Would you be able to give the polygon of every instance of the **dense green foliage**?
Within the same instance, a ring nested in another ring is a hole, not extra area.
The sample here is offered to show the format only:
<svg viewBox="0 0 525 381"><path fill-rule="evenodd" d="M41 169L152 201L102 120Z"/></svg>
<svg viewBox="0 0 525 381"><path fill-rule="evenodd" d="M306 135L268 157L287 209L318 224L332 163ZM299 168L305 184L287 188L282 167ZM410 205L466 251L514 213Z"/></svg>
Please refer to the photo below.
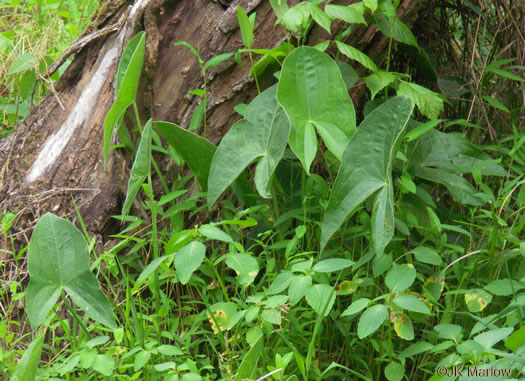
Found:
<svg viewBox="0 0 525 381"><path fill-rule="evenodd" d="M191 380L257 379L271 373L274 379L467 380L453 369L509 371L506 377L481 377L485 380L523 379L525 370L525 252L523 208L525 204L523 106L489 87L495 77L511 89L523 91L522 67L500 56L497 43L488 47L490 28L476 35L482 46L473 62L481 73L476 88L466 89L460 77L438 76L439 69L406 25L396 17L396 5L387 0L365 0L349 6L323 5L322 1L301 2L290 9L284 0L269 0L279 21L289 32L288 42L272 50L253 49L255 14L247 15L240 7L237 13L244 46L235 56L248 55L259 93L249 104L235 107L242 116L217 146L206 140L206 70L234 56L227 53L205 62L193 46L178 42L178 49L190 48L201 66L204 85L191 93L203 99L188 128L202 136L169 122L135 120L142 135L135 148L130 138L119 147L133 151L134 159L122 215L114 217L128 225L115 237L119 242L102 253L94 250L95 239L54 215L45 214L36 227L27 253L31 280L26 293L26 313L38 333L20 361L13 379L29 379L42 351L38 379ZM106 138L117 127L122 141L128 136L121 115L134 101L144 53L144 33L140 33L126 48L119 70L117 89L132 88L123 100L120 90L105 123ZM375 63L367 55L344 42L355 25L374 23L390 40L386 67ZM0 321L0 370L14 372L14 345L7 318ZM419 84L413 81L420 73L414 66L391 68L393 54L404 54L406 48L433 73ZM343 20L345 28L314 48L303 45L314 23L329 32L335 19ZM169 179L157 169L158 151L190 169L190 175ZM348 89L364 83L371 94L364 107L354 106ZM115 323L107 300L101 295L92 271L98 275L112 303ZM260 90L263 75L274 75L276 84ZM33 284L48 282L48 292L35 293ZM267 73L268 60L279 62L276 72ZM132 215L134 199L146 213ZM72 280L64 267L76 269L79 276ZM7 226L12 214L5 214L1 226ZM20 299L23 295L15 286L10 291ZM86 263L88 250L93 259L90 268ZM104 154L112 150L107 139ZM457 29L457 38L468 32ZM42 350L42 332L47 343ZM83 281L85 293L77 287Z"/></svg>
<svg viewBox="0 0 525 381"><path fill-rule="evenodd" d="M32 0L28 1L10 0L0 0L0 138L7 136L12 132L14 125L28 114L30 107L37 103L59 78L72 60L67 60L50 79L44 76L51 65L60 55L82 32L98 5L99 0Z"/></svg>

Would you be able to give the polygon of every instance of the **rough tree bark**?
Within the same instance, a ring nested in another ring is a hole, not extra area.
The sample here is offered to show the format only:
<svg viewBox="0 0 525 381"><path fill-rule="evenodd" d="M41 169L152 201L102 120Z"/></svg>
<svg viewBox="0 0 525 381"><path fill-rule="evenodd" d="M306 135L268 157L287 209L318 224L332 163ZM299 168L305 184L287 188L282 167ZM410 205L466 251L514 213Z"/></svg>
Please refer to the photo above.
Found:
<svg viewBox="0 0 525 381"><path fill-rule="evenodd" d="M142 115L187 126L198 101L197 97L187 96L188 91L202 86L202 79L197 61L186 48L173 46L175 41L185 41L199 47L204 60L224 52L235 52L242 44L236 17L236 9L239 4L248 12L257 11L255 47L273 48L285 39L285 32L282 26L274 26L275 18L268 0L121 0L106 2L83 37L87 44L79 44L72 63L56 86L17 128L14 134L0 142L0 210L17 211L19 215L14 228L14 238L22 245L27 243L33 226L41 215L48 211L75 219L74 198L89 231L96 234L103 234L108 231L111 215L118 214L122 195L127 184L128 162L118 151L111 151L107 172L104 170L102 152L104 118L114 99L114 76L123 47L136 32L143 29L147 33L144 77L138 101ZM208 138L216 144L236 119L232 106L252 99L256 93L252 79L247 75L248 65L239 66L231 59L215 68L207 78L209 97L208 113L209 119ZM388 40L373 26L356 28L349 37L347 42L361 49L379 63L383 60ZM422 0L403 0L399 7L399 17L409 24L416 19ZM314 28L309 35L309 44L328 37L323 30ZM357 85L352 95L356 101L362 95L364 86ZM347 4L356 1L342 0L334 3ZM106 33L100 31L111 27L111 31ZM300 0L288 1L293 5Z"/></svg>

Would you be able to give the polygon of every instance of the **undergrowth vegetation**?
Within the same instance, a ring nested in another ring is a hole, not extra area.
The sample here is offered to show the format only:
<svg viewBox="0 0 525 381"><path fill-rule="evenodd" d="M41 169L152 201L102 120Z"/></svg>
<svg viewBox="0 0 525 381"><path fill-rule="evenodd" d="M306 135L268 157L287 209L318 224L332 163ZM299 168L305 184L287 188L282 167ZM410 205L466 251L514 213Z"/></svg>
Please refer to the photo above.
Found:
<svg viewBox="0 0 525 381"><path fill-rule="evenodd" d="M41 100L43 96L53 85L67 67L68 62L49 78L45 76L50 66L60 55L80 34L88 23L90 17L98 6L98 0L33 0L29 1L7 0L0 0L0 138L9 135L18 121L24 118L28 113L30 108Z"/></svg>
<svg viewBox="0 0 525 381"><path fill-rule="evenodd" d="M95 238L64 219L46 213L35 226L29 248L9 254L21 262L26 253L30 280L26 288L14 281L2 287L0 333L0 371L17 379L147 380L338 379L373 380L522 380L525 376L525 233L525 163L523 35L514 16L521 5L511 2L428 2L427 17L411 31L396 15L397 0L364 0L346 7L312 0L288 7L285 0L270 0L280 25L288 30L288 40L274 49L253 48L256 13L237 12L244 49L203 60L198 48L181 41L176 49L191 49L202 70L203 86L190 94L202 98L187 130L163 120L141 123L135 101L144 58L145 35L141 31L126 47L117 73L115 102L105 120L104 158L113 149L127 149L134 157L123 213L113 217L125 226L105 252L95 250ZM234 108L242 117L216 146L206 139L206 71L231 58L240 64L247 55L259 95L248 104ZM357 24L374 24L389 39L388 54L381 66L344 41ZM304 45L314 23L329 33L337 19L344 27L314 47ZM15 306L23 297L32 333L16 336ZM157 163L165 155L188 171L174 179L161 172ZM355 107L350 94L365 85L369 91L363 107ZM15 211L3 214L2 233L7 241ZM135 110L136 126L125 126L123 115L129 108ZM263 76L274 76L274 85L261 89ZM121 144L109 146L115 127ZM137 139L130 130L141 131Z"/></svg>

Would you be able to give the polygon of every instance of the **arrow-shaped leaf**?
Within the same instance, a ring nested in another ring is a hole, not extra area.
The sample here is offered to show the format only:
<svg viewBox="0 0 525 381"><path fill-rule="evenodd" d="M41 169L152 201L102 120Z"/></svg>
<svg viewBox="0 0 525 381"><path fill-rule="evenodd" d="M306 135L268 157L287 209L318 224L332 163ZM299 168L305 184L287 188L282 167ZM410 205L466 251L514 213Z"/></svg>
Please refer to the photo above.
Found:
<svg viewBox="0 0 525 381"><path fill-rule="evenodd" d="M71 223L50 213L46 213L35 226L28 251L28 267L31 278L27 289L26 300L28 317L33 328L37 328L46 318L49 312L59 298L62 288L70 295L73 301L93 319L111 328L116 328L110 302L102 292L97 278L92 274L89 268L89 249L82 233Z"/></svg>
<svg viewBox="0 0 525 381"><path fill-rule="evenodd" d="M285 60L281 74L277 94L278 101L284 108L292 123L289 140L290 147L300 160L307 173L317 151L317 140L315 128L322 138L327 147L337 158L341 159L343 152L355 130L355 112L337 63L328 56L314 48L308 47L301 47L292 51Z"/></svg>
<svg viewBox="0 0 525 381"><path fill-rule="evenodd" d="M395 97L372 111L361 124L343 154L342 164L336 179L325 214L322 226L321 241L321 250L325 247L328 241L355 209L360 204L376 191L380 190L374 204L372 224L374 240L377 253L381 254L393 235L394 220L391 169L396 144L407 123L413 108L412 102L407 97Z"/></svg>
<svg viewBox="0 0 525 381"><path fill-rule="evenodd" d="M210 175L208 181L208 205L212 206L221 194L241 173L251 163L258 159L255 177L255 184L260 195L268 199L269 195L270 180L276 168L284 153L290 129L290 123L283 109L277 102L276 95L277 87L273 86L262 93L251 102L246 111L246 118L236 123L224 137L218 147L211 164Z"/></svg>

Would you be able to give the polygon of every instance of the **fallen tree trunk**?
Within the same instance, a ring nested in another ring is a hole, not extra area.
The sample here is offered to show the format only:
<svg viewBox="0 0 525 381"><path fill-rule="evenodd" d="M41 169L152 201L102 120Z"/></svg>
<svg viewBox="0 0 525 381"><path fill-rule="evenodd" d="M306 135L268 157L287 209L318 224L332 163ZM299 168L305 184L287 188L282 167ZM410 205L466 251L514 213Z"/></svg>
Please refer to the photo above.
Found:
<svg viewBox="0 0 525 381"><path fill-rule="evenodd" d="M142 115L187 126L199 101L197 97L187 95L188 91L202 86L199 64L188 49L173 44L177 41L185 41L200 48L200 55L206 60L220 53L236 51L243 46L237 22L236 9L239 4L248 12L256 11L255 47L272 48L278 46L286 37L283 26L274 26L276 20L268 0L225 1L197 0L166 1L162 0L136 0L132 2L121 1L107 2L83 36L70 48L69 53L75 53L75 58L53 90L31 112L10 137L0 142L0 210L15 211L19 214L13 229L15 240L23 245L28 243L30 232L40 215L48 211L75 219L74 198L89 232L102 235L110 230L110 215L118 214L129 171L127 161L118 151L111 151L106 171L104 169L102 153L103 137L103 121L114 100L114 77L123 48L135 33L144 28L147 38L146 43L145 72L137 101ZM232 59L213 69L207 78L208 100L208 138L216 144L237 118L233 106L248 101L256 95L254 81L248 74L249 65L239 66ZM356 28L346 42L361 49L379 63L383 60L388 41L374 26ZM399 7L399 17L409 23L415 20L422 0L404 0ZM308 37L311 43L327 38L327 33L315 27ZM362 97L364 90L358 86L353 96L355 100ZM350 1L337 1L346 5Z"/></svg>

